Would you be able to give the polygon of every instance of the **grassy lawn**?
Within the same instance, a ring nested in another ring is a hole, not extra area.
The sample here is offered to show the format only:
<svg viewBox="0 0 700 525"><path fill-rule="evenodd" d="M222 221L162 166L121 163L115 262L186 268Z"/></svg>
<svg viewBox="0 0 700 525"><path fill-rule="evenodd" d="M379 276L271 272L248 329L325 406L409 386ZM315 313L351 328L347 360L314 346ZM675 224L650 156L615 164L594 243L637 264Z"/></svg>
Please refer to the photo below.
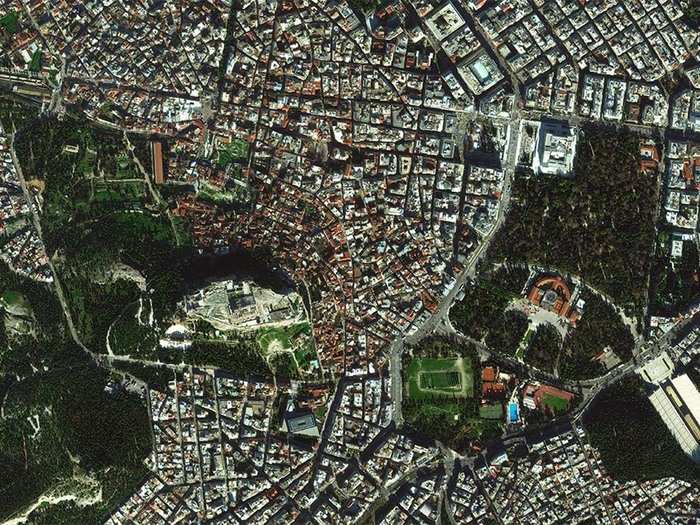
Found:
<svg viewBox="0 0 700 525"><path fill-rule="evenodd" d="M266 328L258 331L257 341L263 353L267 352L271 344L275 341L279 343L282 348L287 349L294 348L294 341L301 336L311 336L311 331L309 323L304 322L290 326L282 327Z"/></svg>
<svg viewBox="0 0 700 525"><path fill-rule="evenodd" d="M257 341L261 349L264 353L267 352L271 344L278 342L281 347L285 349L291 348L291 341L285 329L279 328L268 328L260 331Z"/></svg>
<svg viewBox="0 0 700 525"><path fill-rule="evenodd" d="M116 158L116 173L115 175L117 179L132 179L136 178L140 179L141 177L136 170L135 166L130 159L125 153Z"/></svg>
<svg viewBox="0 0 700 525"><path fill-rule="evenodd" d="M408 384L408 394L411 399L418 400L437 395L457 395L461 397L473 397L473 376L469 362L458 358L417 358L412 360L407 369Z"/></svg>
<svg viewBox="0 0 700 525"><path fill-rule="evenodd" d="M307 322L302 322L294 325L261 329L257 333L256 342L263 356L278 362L285 359L290 362L296 372L311 373L311 363L318 358L311 336L311 325Z"/></svg>
<svg viewBox="0 0 700 525"><path fill-rule="evenodd" d="M486 405L481 405L479 409L479 416L484 419L491 419L500 420L503 416L503 412L501 404L488 404Z"/></svg>
<svg viewBox="0 0 700 525"><path fill-rule="evenodd" d="M527 331L524 335L518 348L516 351L516 358L523 360L525 352L529 344L529 342L534 332L529 326Z"/></svg>
<svg viewBox="0 0 700 525"><path fill-rule="evenodd" d="M421 388L428 389L452 389L455 387L460 387L460 373L456 371L440 371L436 372L422 372L419 379Z"/></svg>
<svg viewBox="0 0 700 525"><path fill-rule="evenodd" d="M465 425L468 429L469 434L476 436L484 440L494 438L500 436L501 432L500 420L482 418L480 417L475 417L473 418L469 418L465 421Z"/></svg>
<svg viewBox="0 0 700 525"><path fill-rule="evenodd" d="M311 328L309 322L303 322L305 323L300 323L287 328L288 335L293 338L303 334L304 335L311 335Z"/></svg>
<svg viewBox="0 0 700 525"><path fill-rule="evenodd" d="M474 440L482 440L499 435L501 431L502 412L500 406L488 407L481 414L480 407L480 390L475 392L474 377L479 373L479 358L476 348L444 338L435 337L425 339L413 348L410 358L406 357L404 371L405 393L402 404L404 420L408 428L427 437L438 440L461 453L469 450Z"/></svg>
<svg viewBox="0 0 700 525"><path fill-rule="evenodd" d="M310 366L311 362L317 358L317 355L311 344L307 345L304 345L300 348L294 351L294 355L296 360L298 364L302 369L306 369Z"/></svg>
<svg viewBox="0 0 700 525"><path fill-rule="evenodd" d="M220 189L206 182L200 185L197 195L202 200L216 204L229 204L233 203L238 199L234 192L223 189Z"/></svg>
<svg viewBox="0 0 700 525"><path fill-rule="evenodd" d="M324 421L325 415L327 411L327 407L326 406L322 406L313 411L316 418L320 421Z"/></svg>
<svg viewBox="0 0 700 525"><path fill-rule="evenodd" d="M419 364L421 371L426 372L442 371L446 370L450 370L455 367L456 362L457 358L424 358L419 360Z"/></svg>
<svg viewBox="0 0 700 525"><path fill-rule="evenodd" d="M544 394L542 397L542 403L552 409L556 413L564 412L568 405L567 401L563 399L553 396L549 394Z"/></svg>
<svg viewBox="0 0 700 525"><path fill-rule="evenodd" d="M16 33L18 31L18 27L17 23L19 17L16 11L12 11L1 17L0 18L0 27L12 34Z"/></svg>
<svg viewBox="0 0 700 525"><path fill-rule="evenodd" d="M248 142L238 139L233 139L231 143L225 146L219 151L218 160L218 164L221 166L225 166L237 160L240 160L248 156Z"/></svg>
<svg viewBox="0 0 700 525"><path fill-rule="evenodd" d="M132 202L139 202L143 200L145 196L145 190L142 182L123 181L125 182L117 181L106 182L102 181L94 181L94 190L92 202L102 203L114 201L127 203Z"/></svg>
<svg viewBox="0 0 700 525"><path fill-rule="evenodd" d="M37 50L32 54L29 66L30 71L35 73L40 71L42 66L42 61L43 55L41 50Z"/></svg>
<svg viewBox="0 0 700 525"><path fill-rule="evenodd" d="M6 290L2 295L2 300L6 305L11 306L23 306L27 304L26 298L20 293L16 291L12 290Z"/></svg>

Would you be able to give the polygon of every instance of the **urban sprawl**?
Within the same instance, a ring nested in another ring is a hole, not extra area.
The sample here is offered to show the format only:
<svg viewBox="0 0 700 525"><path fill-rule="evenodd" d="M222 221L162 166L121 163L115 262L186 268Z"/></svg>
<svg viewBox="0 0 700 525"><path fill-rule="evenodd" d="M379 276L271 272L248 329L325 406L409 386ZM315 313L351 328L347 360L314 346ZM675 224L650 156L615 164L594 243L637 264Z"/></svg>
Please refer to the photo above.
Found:
<svg viewBox="0 0 700 525"><path fill-rule="evenodd" d="M459 358L445 365L450 374L424 368L412 380L401 356L427 336L459 337L447 314L471 280L508 211L514 177L573 177L577 148L589 123L629 128L640 135L640 171L660 174L660 213L669 229L667 265L678 264L689 244L699 245L700 189L700 32L686 21L681 0L450 0L386 1L370 7L342 0L129 0L0 0L0 25L6 33L0 88L62 119L77 112L101 129L143 137L149 146L152 189L176 195L168 217L190 224L193 243L201 252L224 255L237 250L264 251L300 288L298 293L276 293L238 277L216 280L181 300L177 316L156 342L163 348L190 349L200 323L210 323L217 332L255 333L264 352L289 353L303 374L301 380L268 379L190 363L172 364L173 379L162 387L139 390L148 408L153 444L145 482L108 517L108 525L191 523L402 523L697 523L700 518L700 486L676 477L621 482L609 474L580 419L607 386L633 375L649 385L649 400L687 456L700 463L700 393L683 368L700 354L700 301L677 316L651 315L648 340L631 323L636 355L628 362L601 348L605 374L596 380L566 381L480 345L477 378ZM13 148L16 130L0 126L0 257L12 270L35 281L59 288L38 225L43 203L41 183L25 180ZM496 421L502 436L487 445L475 441L463 455L404 427L402 404L411 396L410 379L421 393L446 391L458 398L476 386L480 410ZM534 323L551 324L564 336L586 318L585 282L552 268L531 266L516 303ZM536 434L528 433L529 422L545 417L551 424ZM76 155L80 148L67 146L63 154Z"/></svg>

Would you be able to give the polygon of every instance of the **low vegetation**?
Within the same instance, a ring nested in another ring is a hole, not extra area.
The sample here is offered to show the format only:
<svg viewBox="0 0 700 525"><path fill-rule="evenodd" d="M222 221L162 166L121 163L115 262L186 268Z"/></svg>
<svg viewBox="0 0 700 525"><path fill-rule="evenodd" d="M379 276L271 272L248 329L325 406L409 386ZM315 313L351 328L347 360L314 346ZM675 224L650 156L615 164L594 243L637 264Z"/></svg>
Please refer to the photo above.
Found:
<svg viewBox="0 0 700 525"><path fill-rule="evenodd" d="M0 28L10 34L16 33L19 29L19 23L18 25L19 18L19 14L13 10L0 17Z"/></svg>
<svg viewBox="0 0 700 525"><path fill-rule="evenodd" d="M157 360L159 341L158 333L155 326L149 325L150 309L149 301L141 299L128 304L122 311L113 317L113 321L108 329L109 335L109 344L113 353L148 359Z"/></svg>
<svg viewBox="0 0 700 525"><path fill-rule="evenodd" d="M590 378L604 373L605 367L595 358L604 350L611 350L623 361L631 359L634 346L634 340L631 331L615 308L599 295L585 288L581 296L585 303L583 315L575 327L570 327L563 343L555 327L547 324L538 326L535 330L528 332L530 324L527 317L521 310L507 308L512 301L521 297L520 293L528 278L529 271L521 267L504 266L490 273L485 273L473 283L466 286L464 298L453 305L449 315L452 326L466 336L486 344L490 350L522 358L528 364L547 372L558 372L563 379L573 380Z"/></svg>
<svg viewBox="0 0 700 525"><path fill-rule="evenodd" d="M287 326L266 328L257 331L256 339L262 353L267 358L274 373L279 377L298 378L302 375L312 372L311 367L312 361L317 359L310 325L307 321Z"/></svg>
<svg viewBox="0 0 700 525"><path fill-rule="evenodd" d="M350 6L358 12L361 13L368 13L379 7L383 2L380 0L349 0Z"/></svg>
<svg viewBox="0 0 700 525"><path fill-rule="evenodd" d="M223 369L244 376L250 374L261 376L271 376L270 369L256 347L255 340L250 336L240 335L235 341L219 341L199 339L195 339L191 348L186 351L183 360L187 363L203 366L210 366Z"/></svg>
<svg viewBox="0 0 700 525"><path fill-rule="evenodd" d="M21 297L23 302L29 308L39 324L49 333L56 332L60 333L63 329L63 314L57 299L50 288L46 285L24 278L13 272L9 268L4 262L0 261L0 293L4 298Z"/></svg>
<svg viewBox="0 0 700 525"><path fill-rule="evenodd" d="M116 373L122 372L145 382L151 388L163 392L167 391L169 383L182 375L165 366L146 365L139 362L119 361L113 363Z"/></svg>
<svg viewBox="0 0 700 525"><path fill-rule="evenodd" d="M234 162L239 161L247 157L249 146L247 142L239 139L233 139L231 143L221 148L218 153L218 164L223 167L233 163Z"/></svg>
<svg viewBox="0 0 700 525"><path fill-rule="evenodd" d="M147 473L143 460L150 453L151 439L146 407L140 397L121 391L111 395L104 387L112 379L69 341L60 306L50 288L21 278L3 268L0 272L0 289L7 298L16 292L26 299L36 320L36 333L8 341L0 350L0 382L4 399L4 418L0 424L0 518L11 517L43 494L50 493L77 476L95 482L103 495L92 504L76 506L70 501L33 510L31 523L103 523L106 514L139 484ZM100 198L89 178L100 173L126 176L123 154L125 147L119 135L101 133L69 118L61 122L44 119L23 122L16 139L17 152L27 180L41 180L45 205L42 216L46 244L50 254L55 254L73 316L84 342L96 350L105 350L105 335L110 324L126 306L141 296L133 281L105 278L105 270L114 262L126 263L144 274L154 303L165 309L178 297L184 280L174 254L177 249L171 225L161 215L148 212L149 202L134 203L133 196L111 191ZM161 369L145 369L127 371L155 386L162 386L168 379ZM15 126L20 121L14 109L3 106L2 122ZM79 153L70 153L65 146L77 144Z"/></svg>
<svg viewBox="0 0 700 525"><path fill-rule="evenodd" d="M440 397L461 398L473 397L473 373L471 360L465 360L458 357L437 358L429 357L416 357L411 360L406 373L408 380L408 396L415 401Z"/></svg>
<svg viewBox="0 0 700 525"><path fill-rule="evenodd" d="M37 50L32 54L30 62L28 67L29 71L36 73L40 71L42 66L43 58L43 54L41 50Z"/></svg>
<svg viewBox="0 0 700 525"><path fill-rule="evenodd" d="M292 354L288 352L280 352L270 357L268 362L271 370L277 378L300 379L300 371Z"/></svg>
<svg viewBox="0 0 700 525"><path fill-rule="evenodd" d="M44 117L29 122L17 133L16 148L26 180L42 180L44 205L42 216L44 239L49 255L57 257L56 265L65 288L71 311L83 342L97 351L106 351L106 334L109 326L127 306L142 296L135 284L127 279L112 279L110 269L116 264L126 265L145 278L149 298L153 303L156 318L160 319L171 313L186 288L186 275L189 271L188 258L194 254L193 248L182 240L188 238L156 203L150 199L122 135L97 129L80 120L69 116L62 121ZM137 151L143 148L143 139L133 138Z"/></svg>
<svg viewBox="0 0 700 525"><path fill-rule="evenodd" d="M683 12L685 18L692 27L696 28L700 28L700 0L688 0L685 8Z"/></svg>
<svg viewBox="0 0 700 525"><path fill-rule="evenodd" d="M4 130L9 133L21 128L25 124L36 118L39 113L37 107L28 105L21 99L9 93L0 93L0 122Z"/></svg>
<svg viewBox="0 0 700 525"><path fill-rule="evenodd" d="M264 328L257 331L257 341L263 354L276 348L278 349L292 349L300 343L300 339L310 338L311 332L310 324L305 322L289 326L269 328Z"/></svg>

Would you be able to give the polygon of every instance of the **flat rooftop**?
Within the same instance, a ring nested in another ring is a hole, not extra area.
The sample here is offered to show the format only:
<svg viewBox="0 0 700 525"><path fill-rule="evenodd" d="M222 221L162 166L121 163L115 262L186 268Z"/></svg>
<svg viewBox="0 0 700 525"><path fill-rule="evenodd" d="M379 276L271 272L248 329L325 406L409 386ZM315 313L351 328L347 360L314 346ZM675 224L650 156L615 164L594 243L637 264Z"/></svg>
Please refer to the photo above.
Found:
<svg viewBox="0 0 700 525"><path fill-rule="evenodd" d="M674 366L670 358L666 352L664 352L643 367L642 367L639 372L643 379L651 383L657 384L664 380L668 379L673 373Z"/></svg>
<svg viewBox="0 0 700 525"><path fill-rule="evenodd" d="M666 380L660 383L658 388L649 396L651 402L683 450L693 461L700 463L700 393L687 375L687 373L672 380Z"/></svg>

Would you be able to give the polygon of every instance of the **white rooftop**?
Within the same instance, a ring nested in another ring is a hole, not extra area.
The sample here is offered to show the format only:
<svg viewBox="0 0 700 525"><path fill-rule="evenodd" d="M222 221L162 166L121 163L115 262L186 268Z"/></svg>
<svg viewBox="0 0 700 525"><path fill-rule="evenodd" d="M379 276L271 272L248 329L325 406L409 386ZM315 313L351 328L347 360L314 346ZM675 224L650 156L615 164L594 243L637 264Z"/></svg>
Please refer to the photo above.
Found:
<svg viewBox="0 0 700 525"><path fill-rule="evenodd" d="M700 421L700 393L697 388L692 382L687 374L684 374L671 381L676 390L688 409L688 410L698 423Z"/></svg>
<svg viewBox="0 0 700 525"><path fill-rule="evenodd" d="M657 384L668 378L672 375L674 366L667 352L664 352L648 363L639 371L643 378L649 382Z"/></svg>

